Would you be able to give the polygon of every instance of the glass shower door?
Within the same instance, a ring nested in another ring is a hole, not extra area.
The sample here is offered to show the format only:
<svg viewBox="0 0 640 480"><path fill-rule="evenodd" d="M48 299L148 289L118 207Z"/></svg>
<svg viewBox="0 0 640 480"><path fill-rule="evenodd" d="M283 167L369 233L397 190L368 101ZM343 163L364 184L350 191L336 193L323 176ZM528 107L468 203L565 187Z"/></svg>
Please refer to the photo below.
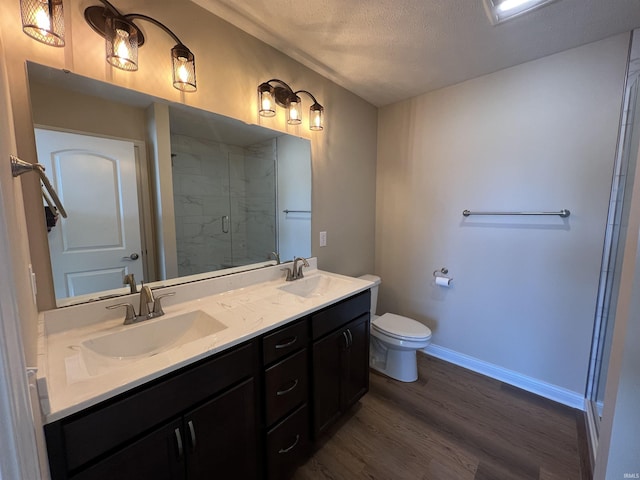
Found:
<svg viewBox="0 0 640 480"><path fill-rule="evenodd" d="M629 88L626 106L626 121L622 122L619 160L613 180L607 233L603 255L603 268L598 298L598 302L587 390L587 396L593 416L597 419L594 426L597 434L598 424L603 412L606 381L610 355L613 329L615 322L615 304L618 296L630 207L630 200L637 163L638 150L640 142L640 97L638 93L640 80L636 78Z"/></svg>

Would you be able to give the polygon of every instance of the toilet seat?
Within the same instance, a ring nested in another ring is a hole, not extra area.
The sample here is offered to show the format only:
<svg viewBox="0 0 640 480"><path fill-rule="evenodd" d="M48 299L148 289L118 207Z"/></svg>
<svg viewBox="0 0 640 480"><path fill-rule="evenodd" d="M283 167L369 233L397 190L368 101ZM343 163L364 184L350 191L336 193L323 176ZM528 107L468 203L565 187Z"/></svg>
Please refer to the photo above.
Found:
<svg viewBox="0 0 640 480"><path fill-rule="evenodd" d="M387 313L374 319L371 324L373 329L383 334L395 339L411 341L425 341L431 339L431 330L423 324L413 319L390 313Z"/></svg>

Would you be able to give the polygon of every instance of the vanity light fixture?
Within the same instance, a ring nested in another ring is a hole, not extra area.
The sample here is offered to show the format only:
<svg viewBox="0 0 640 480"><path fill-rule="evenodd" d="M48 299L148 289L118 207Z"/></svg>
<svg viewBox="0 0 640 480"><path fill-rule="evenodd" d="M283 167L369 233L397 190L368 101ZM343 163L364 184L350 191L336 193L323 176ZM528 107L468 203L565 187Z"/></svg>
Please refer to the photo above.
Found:
<svg viewBox="0 0 640 480"><path fill-rule="evenodd" d="M106 58L108 63L117 68L128 71L134 71L138 69L138 48L144 44L145 40L141 30L133 23L134 19L144 20L154 24L167 33L176 43L171 52L173 75L173 86L180 91L189 92L195 92L197 88L196 83L195 58L193 54L167 26L149 16L135 13L122 15L108 0L99 0L104 6L91 6L85 9L84 15L87 22L95 32L105 38Z"/></svg>
<svg viewBox="0 0 640 480"><path fill-rule="evenodd" d="M501 23L544 6L557 0L484 0L485 9L488 16L493 25Z"/></svg>
<svg viewBox="0 0 640 480"><path fill-rule="evenodd" d="M64 33L63 5L62 0L20 0L20 6L21 10L22 26L24 33L38 41L51 46L60 47L65 46Z"/></svg>
<svg viewBox="0 0 640 480"><path fill-rule="evenodd" d="M309 126L310 130L315 131L323 130L323 125L324 107L318 103L315 97L309 92L305 90L294 91L289 85L278 79L272 79L263 83L258 86L258 97L259 115L265 117L272 117L276 115L276 104L287 109L287 123L291 125L299 125L302 121L302 104L300 96L297 94L303 93L309 96L314 103L311 106L309 112Z"/></svg>

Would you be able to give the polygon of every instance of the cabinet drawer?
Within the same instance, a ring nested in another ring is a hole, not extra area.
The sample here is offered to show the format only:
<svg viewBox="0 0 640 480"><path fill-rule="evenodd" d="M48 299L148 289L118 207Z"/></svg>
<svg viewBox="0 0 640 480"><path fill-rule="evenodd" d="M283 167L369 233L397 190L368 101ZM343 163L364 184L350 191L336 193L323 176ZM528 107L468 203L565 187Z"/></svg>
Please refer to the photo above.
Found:
<svg viewBox="0 0 640 480"><path fill-rule="evenodd" d="M67 471L73 470L102 454L130 440L181 412L202 400L254 374L255 370L255 343L253 342L227 353L221 354L212 359L180 371L166 379L132 393L128 393L90 409L88 413L69 418L45 426L48 443L65 445L64 455ZM50 461L54 460L50 451Z"/></svg>
<svg viewBox="0 0 640 480"><path fill-rule="evenodd" d="M266 424L270 425L302 403L306 401L308 395L307 378L308 377L307 348L265 370L265 393L266 415Z"/></svg>
<svg viewBox="0 0 640 480"><path fill-rule="evenodd" d="M288 478L299 464L304 461L309 451L309 426L307 405L305 404L276 426L267 434L267 465L268 479L276 480Z"/></svg>
<svg viewBox="0 0 640 480"><path fill-rule="evenodd" d="M273 333L266 335L263 339L263 359L265 366L288 354L306 346L308 342L308 323L306 319L291 325L283 328Z"/></svg>
<svg viewBox="0 0 640 480"><path fill-rule="evenodd" d="M311 316L312 339L315 340L336 329L342 326L365 313L370 311L370 290L367 290L348 299L342 301Z"/></svg>

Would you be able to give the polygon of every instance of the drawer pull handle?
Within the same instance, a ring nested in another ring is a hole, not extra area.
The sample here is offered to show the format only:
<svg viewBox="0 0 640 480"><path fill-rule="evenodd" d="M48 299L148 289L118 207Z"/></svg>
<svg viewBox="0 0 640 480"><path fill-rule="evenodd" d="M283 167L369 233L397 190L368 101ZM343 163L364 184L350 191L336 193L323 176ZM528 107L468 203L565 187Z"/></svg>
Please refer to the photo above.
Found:
<svg viewBox="0 0 640 480"><path fill-rule="evenodd" d="M192 451L195 450L197 444L196 439L195 431L193 423L194 422L190 420L188 423L189 431L190 431L191 441Z"/></svg>
<svg viewBox="0 0 640 480"><path fill-rule="evenodd" d="M353 342L353 337L351 332L350 329L347 329L347 333L349 338L349 349L352 346Z"/></svg>
<svg viewBox="0 0 640 480"><path fill-rule="evenodd" d="M288 340L288 338L291 338L292 339L285 343L280 343L275 345L275 349L281 349L286 348L294 344L297 340L297 336L292 336L294 337L289 337L286 339L284 340Z"/></svg>
<svg viewBox="0 0 640 480"><path fill-rule="evenodd" d="M280 449L278 453L281 454L287 453L293 449L294 448L295 448L299 441L300 437L297 433L296 436L295 440L292 445L287 448L281 449Z"/></svg>
<svg viewBox="0 0 640 480"><path fill-rule="evenodd" d="M276 392L277 396L281 396L286 394L290 392L296 388L299 382L299 380L297 379L295 379L292 386L291 387L284 390L280 390Z"/></svg>
<svg viewBox="0 0 640 480"><path fill-rule="evenodd" d="M181 435L179 427L174 430L178 451L178 457L180 460L183 456L183 452L184 453Z"/></svg>

